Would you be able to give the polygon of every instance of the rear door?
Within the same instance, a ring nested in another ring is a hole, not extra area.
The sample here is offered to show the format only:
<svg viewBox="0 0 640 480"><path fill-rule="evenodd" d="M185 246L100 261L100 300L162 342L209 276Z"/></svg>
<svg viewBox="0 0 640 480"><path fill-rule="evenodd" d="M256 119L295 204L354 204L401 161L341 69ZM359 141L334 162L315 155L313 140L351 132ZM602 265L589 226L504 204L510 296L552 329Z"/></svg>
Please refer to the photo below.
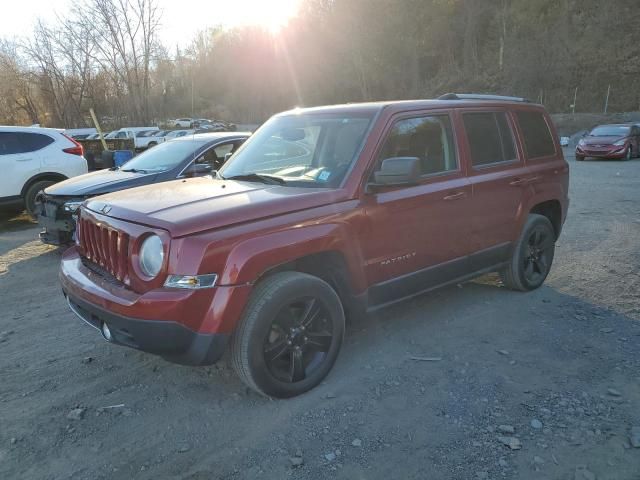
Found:
<svg viewBox="0 0 640 480"><path fill-rule="evenodd" d="M489 109L465 109L459 112L466 136L466 149L470 160L469 177L473 193L473 201L471 206L475 252L470 258L471 268L475 271L490 267L508 259L512 244L518 237L518 220L528 182L528 173L523 154L519 149L515 137L514 119L506 109L493 108Z"/></svg>
<svg viewBox="0 0 640 480"><path fill-rule="evenodd" d="M0 132L0 168L2 172L0 176L0 197L11 197L20 195L23 187L28 180L41 171L41 165L42 159L41 150L54 141L46 135L27 132Z"/></svg>

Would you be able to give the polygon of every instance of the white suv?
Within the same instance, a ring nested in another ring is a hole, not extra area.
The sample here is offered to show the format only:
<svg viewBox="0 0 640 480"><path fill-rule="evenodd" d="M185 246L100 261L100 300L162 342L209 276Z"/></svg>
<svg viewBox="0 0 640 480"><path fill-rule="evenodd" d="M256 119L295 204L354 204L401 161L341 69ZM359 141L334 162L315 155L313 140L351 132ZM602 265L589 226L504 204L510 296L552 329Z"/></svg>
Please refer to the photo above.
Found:
<svg viewBox="0 0 640 480"><path fill-rule="evenodd" d="M83 149L81 145L57 130L37 127L18 127L0 126L0 204L0 209L24 205L30 214L35 214L35 199L38 192L55 183L88 172L87 163L83 155Z"/></svg>

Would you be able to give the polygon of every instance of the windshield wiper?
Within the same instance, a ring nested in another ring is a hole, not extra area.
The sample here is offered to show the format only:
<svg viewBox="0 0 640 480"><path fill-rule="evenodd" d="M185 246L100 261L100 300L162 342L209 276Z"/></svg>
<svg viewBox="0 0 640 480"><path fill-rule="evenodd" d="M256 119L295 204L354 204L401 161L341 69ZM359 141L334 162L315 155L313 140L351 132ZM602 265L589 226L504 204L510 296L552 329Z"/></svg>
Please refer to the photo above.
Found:
<svg viewBox="0 0 640 480"><path fill-rule="evenodd" d="M131 169L121 169L121 171L126 172L138 173L142 173L144 174L148 173L147 170L141 169L137 169L133 168Z"/></svg>
<svg viewBox="0 0 640 480"><path fill-rule="evenodd" d="M279 177L265 174L250 173L248 174L244 174L227 177L223 177L218 174L219 178L226 180L234 180L255 181L267 184L283 185L287 184L285 180Z"/></svg>

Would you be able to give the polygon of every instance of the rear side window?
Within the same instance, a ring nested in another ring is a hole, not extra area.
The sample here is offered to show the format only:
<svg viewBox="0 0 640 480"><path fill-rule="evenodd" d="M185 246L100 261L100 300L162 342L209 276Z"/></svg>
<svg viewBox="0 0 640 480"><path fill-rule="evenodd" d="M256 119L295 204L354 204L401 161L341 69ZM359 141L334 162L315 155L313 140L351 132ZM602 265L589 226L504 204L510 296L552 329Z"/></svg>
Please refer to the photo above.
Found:
<svg viewBox="0 0 640 480"><path fill-rule="evenodd" d="M23 151L24 153L36 151L41 149L49 145L54 142L54 139L46 135L34 133L18 132L17 135Z"/></svg>
<svg viewBox="0 0 640 480"><path fill-rule="evenodd" d="M555 146L551 133L543 115L538 112L529 112L521 111L516 114L524 140L525 148L528 158L535 158L555 155Z"/></svg>
<svg viewBox="0 0 640 480"><path fill-rule="evenodd" d="M393 157L415 157L419 158L422 176L457 170L457 162L450 120L447 115L431 115L422 117L403 119L396 122L389 135L378 158L378 166L385 159Z"/></svg>
<svg viewBox="0 0 640 480"><path fill-rule="evenodd" d="M0 132L0 155L27 153L39 150L49 145L55 141L52 138L46 135L26 132Z"/></svg>
<svg viewBox="0 0 640 480"><path fill-rule="evenodd" d="M513 136L504 112L472 112L474 113L463 113L463 119L471 153L471 157L473 166L481 166L516 160L516 152L514 144Z"/></svg>

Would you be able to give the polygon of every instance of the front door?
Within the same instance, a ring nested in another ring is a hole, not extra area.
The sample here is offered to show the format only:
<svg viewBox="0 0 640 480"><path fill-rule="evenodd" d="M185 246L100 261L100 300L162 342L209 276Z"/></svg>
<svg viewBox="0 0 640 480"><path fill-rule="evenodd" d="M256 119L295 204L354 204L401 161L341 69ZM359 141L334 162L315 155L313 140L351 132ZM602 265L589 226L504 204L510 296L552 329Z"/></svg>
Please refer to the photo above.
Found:
<svg viewBox="0 0 640 480"><path fill-rule="evenodd" d="M368 227L361 232L361 242L365 259L365 269L370 289L370 303L382 304L414 294L463 275L467 272L465 257L472 247L470 237L471 229L468 219L471 197L471 188L462 168L453 134L450 112L396 117L390 125L386 138L376 157L376 169L388 157L417 157L420 161L422 177L417 185L374 187L365 195L364 203Z"/></svg>
<svg viewBox="0 0 640 480"><path fill-rule="evenodd" d="M37 138L33 141L34 136L44 137L45 141L54 142L48 136L23 132L0 132L0 168L3 172L0 176L0 198L5 197L12 197L19 196L26 182L41 170L41 157L37 149L42 142Z"/></svg>

